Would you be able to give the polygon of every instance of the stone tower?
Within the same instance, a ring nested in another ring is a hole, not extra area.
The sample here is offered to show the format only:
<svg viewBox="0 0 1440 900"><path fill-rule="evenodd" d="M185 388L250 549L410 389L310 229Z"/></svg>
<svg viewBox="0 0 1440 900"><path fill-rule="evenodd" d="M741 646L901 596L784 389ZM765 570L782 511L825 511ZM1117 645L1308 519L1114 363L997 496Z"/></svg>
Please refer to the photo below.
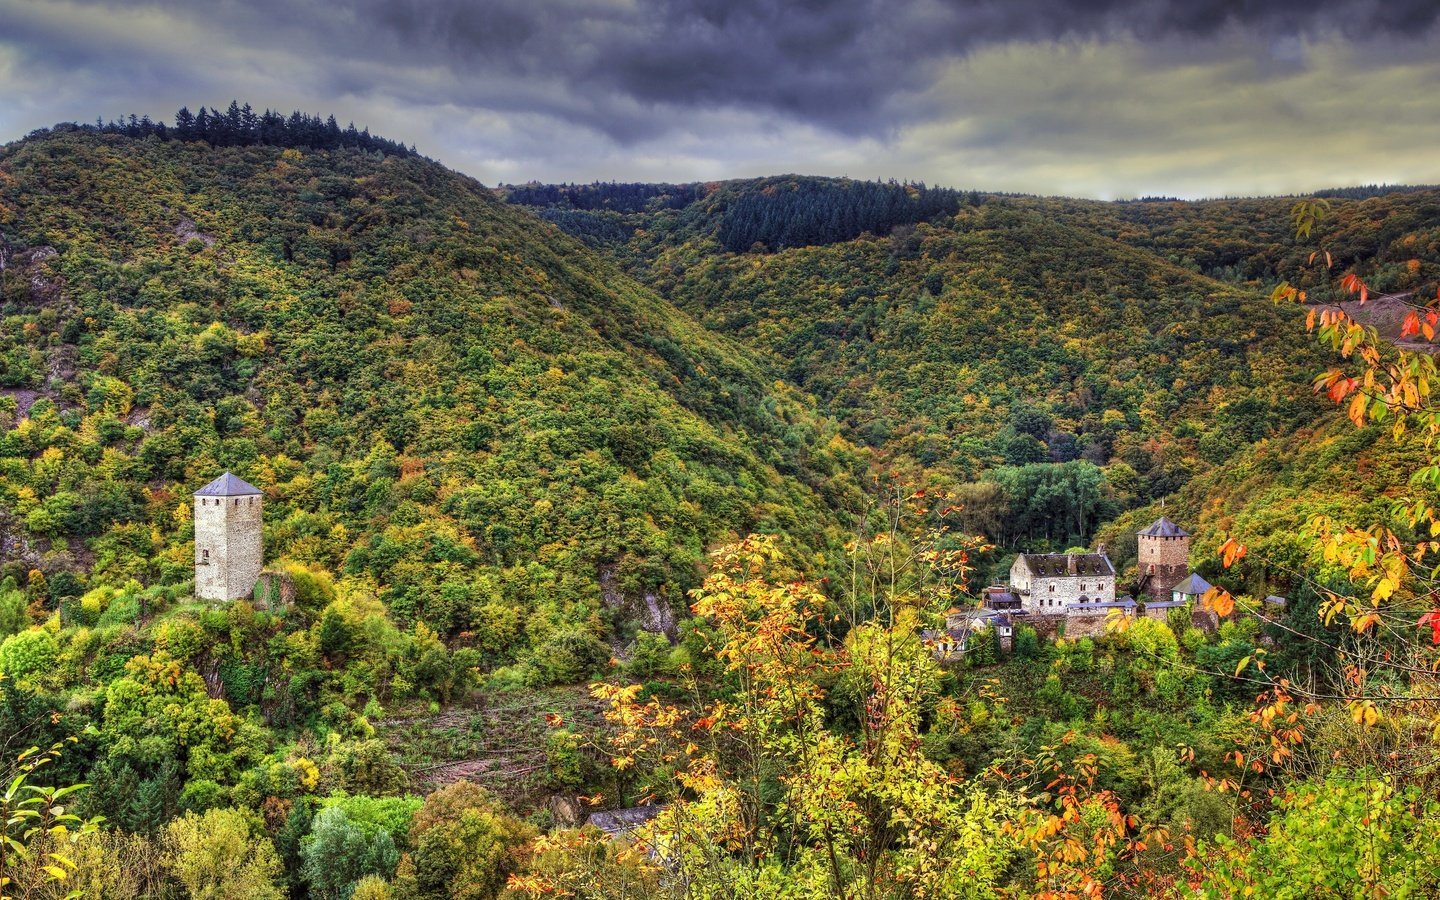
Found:
<svg viewBox="0 0 1440 900"><path fill-rule="evenodd" d="M225 601L250 596L261 571L263 560L262 529L262 491L227 472L194 494L195 560L195 595L201 599Z"/></svg>
<svg viewBox="0 0 1440 900"><path fill-rule="evenodd" d="M1173 586L1185 578L1189 570L1189 533L1163 516L1148 527L1137 533L1138 553L1137 571L1139 587L1142 592L1156 598L1167 599Z"/></svg>

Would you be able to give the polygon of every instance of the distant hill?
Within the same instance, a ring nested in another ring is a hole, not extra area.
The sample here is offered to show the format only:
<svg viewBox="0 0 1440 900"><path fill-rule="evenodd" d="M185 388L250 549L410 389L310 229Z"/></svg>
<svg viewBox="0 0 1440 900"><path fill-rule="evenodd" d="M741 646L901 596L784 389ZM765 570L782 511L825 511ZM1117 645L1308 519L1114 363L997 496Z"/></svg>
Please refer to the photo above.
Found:
<svg viewBox="0 0 1440 900"><path fill-rule="evenodd" d="M847 435L954 483L995 481L1007 485L1008 500L967 522L1031 547L1048 537L1022 525L1035 485L1014 470L1026 464L1089 460L1106 476L1097 514L1102 518L1157 500L1241 457L1254 443L1286 443L1296 431L1327 427L1335 412L1310 394L1309 379L1329 361L1305 339L1298 312L1271 304L1268 291L1279 278L1296 278L1316 296L1326 295L1317 274L1301 275L1313 246L1296 244L1289 212L1295 199L1103 202L957 192L841 180L786 176L697 186L602 185L503 193L513 202L541 202L540 213L575 231L712 330L739 338L768 361L777 374L816 396L823 410L844 424ZM1355 266L1379 290L1420 290L1440 279L1440 191L1361 189L1362 200L1337 191L1320 235L1338 270ZM723 234L733 208L781 210L805 197L807 221L840 221L872 194L894 190L933 192L945 205L925 215L880 223L858 235L820 234L806 246L754 245L741 252ZM575 203L576 196L636 198L625 204ZM972 512L995 493L982 491L971 496Z"/></svg>

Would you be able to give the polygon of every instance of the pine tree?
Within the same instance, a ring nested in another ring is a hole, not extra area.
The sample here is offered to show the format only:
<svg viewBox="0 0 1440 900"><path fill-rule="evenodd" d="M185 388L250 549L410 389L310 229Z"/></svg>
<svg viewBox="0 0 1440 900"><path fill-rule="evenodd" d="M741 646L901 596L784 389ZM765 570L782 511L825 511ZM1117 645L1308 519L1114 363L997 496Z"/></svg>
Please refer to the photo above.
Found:
<svg viewBox="0 0 1440 900"><path fill-rule="evenodd" d="M176 113L175 120L175 130L178 137L182 140L189 140L193 137L195 126L195 117L188 109L188 107L183 107Z"/></svg>

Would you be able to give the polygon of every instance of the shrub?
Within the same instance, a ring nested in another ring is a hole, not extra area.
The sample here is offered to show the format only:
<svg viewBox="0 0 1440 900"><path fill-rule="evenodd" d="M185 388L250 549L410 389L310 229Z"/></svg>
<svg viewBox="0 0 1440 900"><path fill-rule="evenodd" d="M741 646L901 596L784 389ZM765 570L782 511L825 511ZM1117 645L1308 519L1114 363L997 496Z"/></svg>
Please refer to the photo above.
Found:
<svg viewBox="0 0 1440 900"><path fill-rule="evenodd" d="M390 832L382 827L369 832L350 820L343 807L333 806L319 812L313 821L310 835L302 842L301 876L310 889L312 897L339 900L349 897L358 881L367 876L391 877L400 858Z"/></svg>
<svg viewBox="0 0 1440 900"><path fill-rule="evenodd" d="M534 828L503 813L497 801L486 790L463 780L431 793L415 816L410 834L414 849L408 866L401 866L396 882L402 896L464 900L491 900L499 895L509 874L521 870L527 847L537 834Z"/></svg>
<svg viewBox="0 0 1440 900"><path fill-rule="evenodd" d="M281 863L270 840L261 833L260 826L245 811L233 809L212 809L201 815L190 812L170 823L165 832L166 865L191 897L209 900L283 900L284 894L275 884L282 872Z"/></svg>
<svg viewBox="0 0 1440 900"><path fill-rule="evenodd" d="M609 648L591 633L577 630L559 634L535 650L532 662L542 685L573 684L582 681L606 664L610 657Z"/></svg>
<svg viewBox="0 0 1440 900"><path fill-rule="evenodd" d="M54 667L59 655L59 649L54 637L47 630L33 628L12 635L0 643L0 671L17 680L24 680L34 675L49 671Z"/></svg>
<svg viewBox="0 0 1440 900"><path fill-rule="evenodd" d="M637 636L631 657L625 666L626 673L631 679L643 680L668 671L672 647L664 635L654 632L642 631Z"/></svg>
<svg viewBox="0 0 1440 900"><path fill-rule="evenodd" d="M356 882L354 889L350 896L350 900L391 900L393 893L388 883L377 876L367 875Z"/></svg>
<svg viewBox="0 0 1440 900"><path fill-rule="evenodd" d="M579 738L573 731L562 729L551 733L548 738L546 752L548 766L552 781L556 786L573 789L578 787L583 783L581 746Z"/></svg>

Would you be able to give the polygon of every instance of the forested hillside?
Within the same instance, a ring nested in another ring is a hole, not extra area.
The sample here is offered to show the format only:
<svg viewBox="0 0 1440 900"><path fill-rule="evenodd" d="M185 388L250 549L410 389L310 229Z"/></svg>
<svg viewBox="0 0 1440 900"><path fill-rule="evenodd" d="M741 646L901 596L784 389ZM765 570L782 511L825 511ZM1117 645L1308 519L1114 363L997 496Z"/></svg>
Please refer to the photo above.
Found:
<svg viewBox="0 0 1440 900"><path fill-rule="evenodd" d="M191 577L189 494L227 468L266 490L268 556L365 579L403 628L422 621L447 638L461 633L493 663L517 660L550 641L608 639L617 623L602 617L601 578L630 600L657 593L664 603L683 597L708 542L752 530L782 530L811 551L821 550L851 488L854 458L794 391L774 386L742 349L697 325L554 230L495 199L476 183L423 160L351 149L312 152L264 146L222 148L70 129L10 145L0 155L4 323L4 531L12 552L6 573L28 589L27 600L53 607L101 586L175 590Z"/></svg>
<svg viewBox="0 0 1440 900"><path fill-rule="evenodd" d="M1325 297L1322 272L1305 272L1310 249L1294 241L1289 199L1112 203L991 195L791 176L700 186L587 186L501 189L512 202L541 204L541 213L585 236L710 329L742 339L789 382L812 394L854 442L875 447L958 488L966 506L957 523L1014 547L1033 549L1090 541L1099 522L1174 494L1198 476L1216 476L1256 443L1297 453L1313 449L1292 435L1333 427L1336 413L1309 388L1326 355L1296 339L1304 315L1267 299L1273 283L1287 277ZM1324 242L1336 270L1357 266L1377 290L1404 291L1432 285L1440 271L1440 200L1421 189L1358 199L1335 198ZM859 235L813 227L803 244L780 249L761 241L740 252L724 237L732 210L742 206L782 217L791 206L805 204L808 222L853 218L870 197L899 193L956 209L896 219L873 218ZM1134 540L1112 532L1110 545L1123 563ZM604 221L624 240L599 241L589 223Z"/></svg>
<svg viewBox="0 0 1440 900"><path fill-rule="evenodd" d="M231 114L44 130L0 149L0 768L0 896L359 900L912 897L1339 896L1436 894L1434 761L1427 580L1374 569L1402 540L1422 560L1434 499L1423 437L1396 433L1379 399L1351 423L1310 385L1332 356L1303 340L1303 313L1269 299L1271 281L1289 277L1327 297L1311 251L1389 291L1433 290L1440 210L1426 190L1336 198L1312 249L1297 244L1287 200L1104 204L791 176L719 184L484 187L391 141L314 117L255 114L235 104ZM1017 552L1105 542L1126 584L1136 538L1160 506L1195 533L1190 560L1226 592L1154 615L1096 617L1085 637L1035 617L969 633L953 653L950 626ZM197 601L192 492L227 469L254 483L263 499L266 571L250 599ZM1388 522L1394 532L1335 529L1343 538L1303 533L1317 514ZM1381 345L1363 359L1383 372L1394 351Z"/></svg>

